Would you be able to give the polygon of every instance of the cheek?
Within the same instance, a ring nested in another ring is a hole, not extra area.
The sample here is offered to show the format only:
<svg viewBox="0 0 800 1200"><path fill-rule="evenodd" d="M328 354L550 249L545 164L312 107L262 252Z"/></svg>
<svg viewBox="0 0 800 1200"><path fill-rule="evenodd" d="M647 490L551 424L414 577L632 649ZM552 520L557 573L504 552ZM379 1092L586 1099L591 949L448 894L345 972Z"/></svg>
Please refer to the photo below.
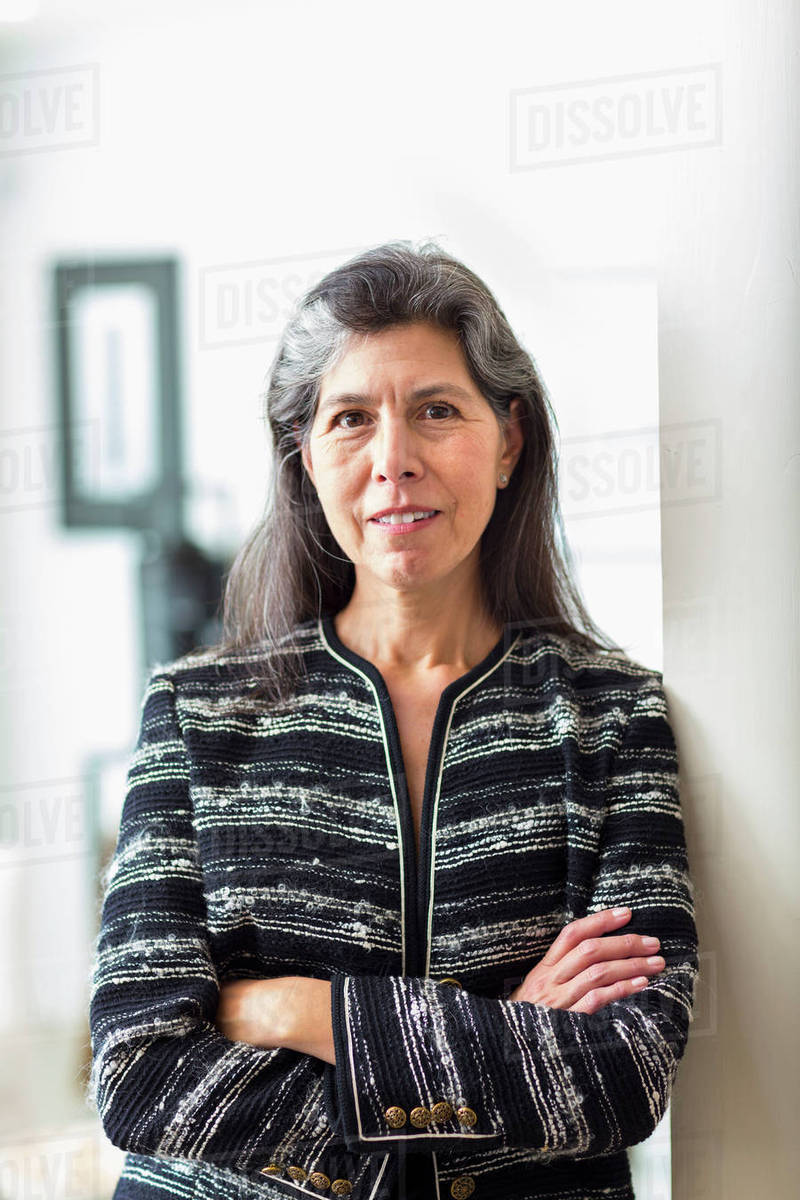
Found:
<svg viewBox="0 0 800 1200"><path fill-rule="evenodd" d="M469 447L471 452L464 452L452 467L453 486L458 488L463 498L473 507L481 509L485 508L486 504L494 502L494 490L496 483L496 474L493 460L487 458L486 447L482 447L476 452L474 447Z"/></svg>
<svg viewBox="0 0 800 1200"><path fill-rule="evenodd" d="M351 525L356 516L356 499L358 494L349 471L334 468L331 464L327 464L321 480L318 476L318 496L327 516L329 524L343 529Z"/></svg>
<svg viewBox="0 0 800 1200"><path fill-rule="evenodd" d="M495 469L495 450L488 438L481 433L470 432L450 443L443 463L447 470L457 476L469 479L476 483L485 483L493 478Z"/></svg>

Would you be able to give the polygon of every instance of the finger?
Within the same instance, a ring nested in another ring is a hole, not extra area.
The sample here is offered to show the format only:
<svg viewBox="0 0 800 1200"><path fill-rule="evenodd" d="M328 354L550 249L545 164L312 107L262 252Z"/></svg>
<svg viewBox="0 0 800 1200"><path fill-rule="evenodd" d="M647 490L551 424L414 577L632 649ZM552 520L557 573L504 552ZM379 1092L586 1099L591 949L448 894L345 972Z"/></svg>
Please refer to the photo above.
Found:
<svg viewBox="0 0 800 1200"><path fill-rule="evenodd" d="M642 991L648 986L650 980L642 975L633 979L619 981L610 986L592 989L571 1007L570 1011L592 1014L611 1002L622 999Z"/></svg>
<svg viewBox="0 0 800 1200"><path fill-rule="evenodd" d="M618 928L631 918L632 913L628 907L620 910L606 909L571 922L563 928L548 950L542 960L546 965L551 966L559 962L586 938L600 937L607 931Z"/></svg>
<svg viewBox="0 0 800 1200"><path fill-rule="evenodd" d="M593 942L590 938L551 971L550 986L558 989L560 997L559 1007L569 1008L580 1002L591 993L612 987L619 982L624 982L643 974L644 968L641 962L631 960L630 970L628 961L595 961L592 952ZM580 956L575 964L574 955ZM580 961L588 955L588 961Z"/></svg>
<svg viewBox="0 0 800 1200"><path fill-rule="evenodd" d="M590 964L598 963L602 965L612 960L627 960L644 957L643 951L651 949L643 945L643 940L638 934L626 934L615 937L607 936L589 937L567 953L554 969L554 977L557 982L566 982L584 972ZM652 953L659 947L655 946L650 952Z"/></svg>
<svg viewBox="0 0 800 1200"><path fill-rule="evenodd" d="M655 975L663 970L665 963L663 958L658 955L650 958L643 957L621 960L594 962L573 981L579 984L581 994L585 994L590 990L613 985L620 981L630 982L631 979Z"/></svg>

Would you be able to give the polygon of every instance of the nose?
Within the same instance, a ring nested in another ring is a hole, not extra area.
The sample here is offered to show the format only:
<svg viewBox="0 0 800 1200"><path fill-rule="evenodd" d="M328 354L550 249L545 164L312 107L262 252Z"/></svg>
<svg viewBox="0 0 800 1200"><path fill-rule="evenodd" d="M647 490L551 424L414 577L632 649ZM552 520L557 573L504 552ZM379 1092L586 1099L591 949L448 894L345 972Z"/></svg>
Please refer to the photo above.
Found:
<svg viewBox="0 0 800 1200"><path fill-rule="evenodd" d="M408 477L414 478L422 474L422 464L413 431L409 430L406 420L399 416L383 416L379 424L379 428L372 441L373 462L372 467L372 478L378 482L386 480L392 481Z"/></svg>

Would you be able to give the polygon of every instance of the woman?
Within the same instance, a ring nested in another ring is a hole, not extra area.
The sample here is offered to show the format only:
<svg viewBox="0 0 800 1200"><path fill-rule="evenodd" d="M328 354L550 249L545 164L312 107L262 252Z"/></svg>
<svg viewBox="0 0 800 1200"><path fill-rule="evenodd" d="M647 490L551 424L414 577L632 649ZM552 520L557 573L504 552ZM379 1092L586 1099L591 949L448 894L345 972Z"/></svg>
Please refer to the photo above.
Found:
<svg viewBox="0 0 800 1200"><path fill-rule="evenodd" d="M571 578L557 503L557 463L551 411L536 369L481 279L438 247L391 243L363 254L328 274L299 303L278 346L265 399L276 458L267 513L232 566L225 595L225 641L154 669L148 683L98 938L90 1012L93 1064L89 1091L110 1141L128 1151L115 1197L345 1195L381 1200L422 1198L633 1197L626 1148L648 1137L663 1115L686 1043L698 968L696 932L677 781L677 758L660 674L635 662L594 628Z"/></svg>

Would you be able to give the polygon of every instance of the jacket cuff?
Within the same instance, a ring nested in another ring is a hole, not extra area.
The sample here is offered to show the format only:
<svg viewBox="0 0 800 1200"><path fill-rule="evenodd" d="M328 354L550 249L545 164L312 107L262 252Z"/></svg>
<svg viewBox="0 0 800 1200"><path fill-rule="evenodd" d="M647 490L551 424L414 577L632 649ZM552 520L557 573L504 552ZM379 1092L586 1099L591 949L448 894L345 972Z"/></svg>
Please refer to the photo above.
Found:
<svg viewBox="0 0 800 1200"><path fill-rule="evenodd" d="M350 1151L384 1154L410 1150L417 1152L497 1145L502 1139L502 1129L495 1124L478 1090L466 1096L452 1062L440 1053L442 1045L435 1031L436 1014L452 1002L453 990L426 977L352 976L336 973L331 978L331 1014L336 1063L326 1071L325 1092L328 1122ZM430 1022L435 1028L422 1028Z"/></svg>
<svg viewBox="0 0 800 1200"><path fill-rule="evenodd" d="M257 1185L270 1183L271 1187L265 1192L260 1188L246 1195L273 1195L275 1189L294 1200L303 1195L319 1199L320 1193L368 1198L389 1196L395 1175L391 1158L387 1153L382 1156L354 1154L322 1138L318 1145L305 1147L302 1151L292 1150L273 1152L265 1158L263 1167L250 1176ZM241 1174L231 1181L241 1186ZM213 1182L209 1194L215 1193Z"/></svg>

